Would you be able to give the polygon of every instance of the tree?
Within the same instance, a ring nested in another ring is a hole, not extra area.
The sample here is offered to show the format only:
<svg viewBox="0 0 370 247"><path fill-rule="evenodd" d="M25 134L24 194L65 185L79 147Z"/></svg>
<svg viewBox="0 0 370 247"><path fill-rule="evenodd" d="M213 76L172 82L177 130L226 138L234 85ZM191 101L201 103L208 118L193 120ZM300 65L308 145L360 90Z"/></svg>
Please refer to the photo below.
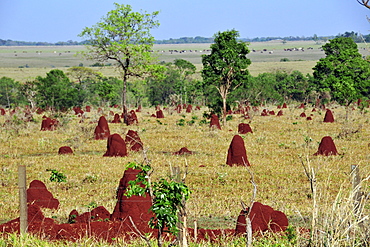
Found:
<svg viewBox="0 0 370 247"><path fill-rule="evenodd" d="M314 85L319 92L330 92L332 98L342 105L349 106L354 101L360 98L368 97L370 93L370 62L363 59L358 50L356 43L350 37L340 37L332 40L323 46L326 57L319 60L319 61L314 68L313 79Z"/></svg>
<svg viewBox="0 0 370 247"><path fill-rule="evenodd" d="M223 122L226 123L226 113L227 105L226 107L227 97L229 93L247 80L249 72L248 72L247 68L252 62L245 56L250 52L246 44L247 43L236 41L239 34L236 30L230 30L232 31L218 32L215 36L215 43L211 45L211 54L207 55L202 55L202 61L203 65L202 76L205 83L216 87L222 99L223 107Z"/></svg>
<svg viewBox="0 0 370 247"><path fill-rule="evenodd" d="M130 77L141 77L150 72L155 72L160 68L152 62L156 59L151 55L151 50L153 45L154 39L150 33L151 29L159 26L159 22L155 20L159 12L147 13L132 12L131 5L122 5L115 3L115 9L111 11L96 24L91 27L85 27L79 36L87 38L90 42L87 46L88 51L83 54L89 59L104 62L112 60L116 62L116 65L120 72L123 80L122 97L123 112L125 116L127 112L127 82Z"/></svg>
<svg viewBox="0 0 370 247"><path fill-rule="evenodd" d="M369 2L370 0L357 0L359 4L360 4L370 9L370 3Z"/></svg>
<svg viewBox="0 0 370 247"><path fill-rule="evenodd" d="M46 77L38 76L34 82L34 88L37 94L35 95L38 105L43 108L48 107L58 110L69 108L73 106L80 105L82 102L79 96L78 91L75 86L64 73L63 71L55 69L48 72Z"/></svg>
<svg viewBox="0 0 370 247"><path fill-rule="evenodd" d="M20 84L12 79L7 77L4 77L0 78L0 105L7 106L5 107L10 107L14 104L19 103L19 92Z"/></svg>
<svg viewBox="0 0 370 247"><path fill-rule="evenodd" d="M186 60L182 59L175 59L174 64L175 66L178 70L180 74L181 78L180 77L181 99L181 103L187 103L187 97L188 93L187 90L189 90L187 81L188 77L189 76L195 73L196 69L196 67L190 62ZM183 97L182 97L184 94L184 100Z"/></svg>

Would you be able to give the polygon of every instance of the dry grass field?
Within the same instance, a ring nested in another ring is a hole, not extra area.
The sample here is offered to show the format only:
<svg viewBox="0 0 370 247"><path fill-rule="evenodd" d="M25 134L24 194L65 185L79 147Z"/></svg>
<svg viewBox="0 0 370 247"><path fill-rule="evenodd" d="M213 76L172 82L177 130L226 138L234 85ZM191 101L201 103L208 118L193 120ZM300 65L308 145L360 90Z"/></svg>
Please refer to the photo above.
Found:
<svg viewBox="0 0 370 247"><path fill-rule="evenodd" d="M362 178L367 178L370 174L369 159L370 131L368 110L363 114L357 109L350 111L349 120L345 121L345 109L331 104L335 119L335 123L323 123L324 111L311 112L311 106L305 110L306 114L313 114L311 122L299 117L303 109L298 109L296 105L289 105L282 117L272 116L262 117L258 111L251 120L244 120L240 115L236 115L220 130L211 130L207 124L200 124L204 108L200 111L179 114L171 110L165 110L165 119L157 119L149 116L155 109L145 109L138 114L139 124L134 126L127 126L123 124L109 124L111 132L124 136L129 129L136 130L141 138L154 171L153 180L168 176L170 166L189 167L186 182L192 192L188 205L188 211L191 227L193 220L197 220L199 227L210 228L234 228L236 219L241 208L240 201L250 202L253 188L248 171L243 167L230 167L225 164L228 147L232 138L237 132L237 125L242 122L250 123L253 133L242 135L257 188L257 195L255 200L282 211L288 216L291 226L310 228L313 210L317 209L321 220L326 220L331 224L336 225L349 215L352 203L350 194L351 190L350 165L359 165ZM47 187L60 202L60 208L54 211L44 210L46 216L51 217L62 223L66 222L69 212L74 209L83 212L88 210L87 205L94 202L99 206L105 206L111 213L116 202L115 197L116 188L128 162L143 162L143 153L129 153L129 157L103 157L106 147L106 141L93 139L93 134L99 115L94 110L86 116L90 119L80 124L79 119L71 113L57 115L61 125L56 131L40 131L42 116L34 114L35 122L23 123L8 115L0 116L1 131L0 136L0 223L18 217L18 205L17 170L19 165L27 165L27 184L36 179L43 181ZM332 137L340 154L336 156L312 156L317 150L321 138L328 135ZM317 206L315 207L310 187L310 183L304 171L300 156L306 166L308 161L315 173L317 184ZM58 183L49 181L50 173L47 169L55 169L67 176L67 182ZM57 155L58 147L70 145L74 151L73 155ZM173 156L172 152L178 151L182 147L186 147L195 154L185 156ZM195 124L182 126L176 124L183 118L188 122L194 120ZM108 120L112 120L113 116L108 115L110 110L118 113L118 109L104 109ZM362 190L368 193L368 181L363 181ZM276 106L267 106L268 110L277 110ZM369 207L367 202L365 208L367 214ZM45 115L54 116L50 112Z"/></svg>
<svg viewBox="0 0 370 247"><path fill-rule="evenodd" d="M132 126L121 124L109 124L111 132L124 136L129 129L136 130L141 138L154 171L153 180L168 176L170 166L180 166L183 170L187 165L188 173L186 181L192 192L188 203L189 225L196 219L200 228L234 228L236 219L241 209L240 201L250 202L253 188L248 171L243 167L230 167L225 164L228 147L241 122L250 123L253 133L242 135L257 188L256 200L283 212L288 216L291 226L295 229L299 227L311 228L313 212L317 215L316 220L317 230L323 232L340 232L338 246L353 246L351 236L345 229L352 212L352 190L350 170L351 165L359 165L363 183L361 188L367 196L369 187L368 180L370 173L370 147L369 108L362 112L358 109L351 110L347 121L345 109L336 105L330 105L335 117L335 123L323 123L324 111L311 112L312 108L298 109L296 104L291 104L281 117L273 116L262 117L259 112L253 113L253 120L246 120L237 114L220 130L210 130L207 124L202 124L204 108L196 112L179 114L172 110L166 110L164 120L150 117L154 109L145 108L138 114L139 124ZM88 210L88 205L93 202L106 208L111 212L116 202L115 195L118 184L128 162L143 162L143 153L130 153L128 157L120 158L102 157L106 150L106 141L94 141L93 134L99 116L95 108L84 123L79 123L79 119L71 113L58 114L47 112L47 116L59 118L60 126L56 131L40 131L42 115L34 115L35 122L22 123L22 110L14 116L0 116L0 224L18 216L18 201L17 170L19 165L27 165L27 184L36 179L43 181L60 203L59 210L44 210L45 215L65 223L71 210L76 209L81 213ZM22 82L43 76L53 68L65 70L83 63L87 67L94 62L82 60L77 54L83 47L0 47L0 77L6 76ZM298 70L305 74L312 73L312 68L324 54L314 42L275 42L253 43L248 47L253 50L249 56L252 61L249 70L252 75L282 69L287 71ZM159 60L169 62L177 58L189 60L201 70L201 54L206 54L210 44L195 44L191 45L156 45L153 49L159 53ZM321 138L328 135L332 137L340 155L326 157L313 155L317 150ZM315 172L317 184L317 197L313 195L301 161ZM50 173L47 169L54 169L67 175L67 182L58 183L49 181ZM58 147L70 145L74 151L74 155L61 156L57 154ZM178 151L183 146L195 153L187 156L172 156L172 152ZM95 68L107 76L118 76L112 67ZM309 50L287 52L284 48L314 47ZM119 110L105 108L104 113L109 121L113 119L109 111L119 112ZM312 122L298 116L302 111L312 115ZM359 50L365 56L370 55L362 43ZM368 217L370 206L366 200L364 215ZM170 54L169 50L186 50L187 52ZM180 119L185 119L185 126L176 125ZM264 107L277 112L276 105ZM290 62L279 62L283 58L288 58Z"/></svg>

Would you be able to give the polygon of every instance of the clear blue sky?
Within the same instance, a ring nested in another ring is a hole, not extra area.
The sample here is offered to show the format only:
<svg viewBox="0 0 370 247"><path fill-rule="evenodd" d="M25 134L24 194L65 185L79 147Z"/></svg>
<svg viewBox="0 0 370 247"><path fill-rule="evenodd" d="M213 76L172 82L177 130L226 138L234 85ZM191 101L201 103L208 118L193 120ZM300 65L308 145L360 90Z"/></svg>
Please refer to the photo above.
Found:
<svg viewBox="0 0 370 247"><path fill-rule="evenodd" d="M99 21L101 17L114 8L113 2L132 5L134 11L144 10L148 12L161 11L157 18L161 26L151 32L155 39L163 39L200 36L205 37L211 37L219 31L235 29L240 32L240 38L248 38L274 36L311 36L315 34L319 36L334 35L348 31L354 31L369 35L370 25L365 16L370 16L370 10L358 4L356 0L312 0L308 1L286 0L272 1L254 0L185 0L114 0L0 0L0 39L8 39L20 41L41 41L52 42L72 40L77 41L82 40L77 36L85 26L90 27Z"/></svg>

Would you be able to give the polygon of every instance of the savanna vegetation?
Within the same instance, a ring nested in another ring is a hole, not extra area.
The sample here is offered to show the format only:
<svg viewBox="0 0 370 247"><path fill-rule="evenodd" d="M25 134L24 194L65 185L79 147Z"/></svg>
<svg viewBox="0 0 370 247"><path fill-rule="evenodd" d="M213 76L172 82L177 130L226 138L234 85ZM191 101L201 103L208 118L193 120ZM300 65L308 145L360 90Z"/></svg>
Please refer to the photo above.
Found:
<svg viewBox="0 0 370 247"><path fill-rule="evenodd" d="M370 231L368 227L368 182L370 171L366 164L369 160L369 125L370 63L365 51L354 42L354 32L327 41L317 38L310 50L322 51L306 55L307 61L298 61L296 52L305 52L303 47L290 47L286 40L276 41L253 48L237 39L239 33L234 30L217 33L209 49L190 48L183 50L169 49L165 52L154 49L154 40L147 30L158 25L153 19L157 13L130 16L132 10L127 6L117 4L116 9L91 28L86 28L80 35L90 37L84 54L95 61L88 67L83 64L88 60L76 60L69 55L70 51L49 53L59 57L68 54L68 67L58 66L52 69L38 68L38 74L20 82L13 76L1 76L0 81L0 104L8 113L1 116L0 148L1 182L0 201L1 223L17 217L18 212L17 193L17 165L27 165L27 180L40 179L62 203L58 210L45 210L45 214L60 223L66 223L68 214L73 208L83 212L91 209L91 205L102 205L111 212L115 204L115 188L129 162L143 162L143 153L130 153L128 157L113 158L101 157L106 148L106 141L93 140L94 125L101 114L96 110L100 107L109 120L113 117L110 113L121 113L117 105L127 109L143 106L138 125L110 124L111 132L124 136L130 127L138 132L144 144L145 155L154 171L152 179L162 186L173 165L188 169L186 186L191 192L187 204L190 228L197 222L199 227L216 229L235 228L235 220L240 211L240 201L249 201L252 195L251 173L257 188L256 200L284 212L289 218L290 226L284 234L267 233L253 238L254 246L368 246ZM228 145L241 122L250 123L254 133L243 135L251 168L250 173L243 167L228 167L225 162ZM8 235L0 237L0 244L6 246L57 246L68 245L103 246L108 244L90 239L82 239L77 243L53 243L27 236ZM26 106L45 110L44 114L59 120L58 130L39 132L42 115L33 114L31 121L24 122L21 108ZM326 157L314 156L321 138L328 135L333 137L340 155ZM318 99L334 112L336 122L323 124L324 110L311 111ZM224 115L222 130L209 129L209 113ZM359 165L362 178L360 187L352 188L350 165ZM260 109L276 110L281 103L289 104L283 116L260 116ZM86 121L82 121L70 110L75 106L88 106L93 106L93 112L84 114ZM177 113L174 108L178 104L200 105L202 110L189 113ZM246 105L259 107L248 112L248 118L241 114L225 114L230 110ZM220 239L222 246L239 246L245 244L245 238ZM155 119L150 116L157 104L166 107L164 119ZM195 152L192 156L173 156L172 152L184 146ZM70 156L57 155L58 147L70 145L76 153ZM9 49L2 53L12 62L21 57L27 58L28 53L11 53ZM64 180L57 183L50 180L50 170L65 175ZM354 211L353 197L360 189L363 196L361 203ZM20 74L30 69L28 63L8 70ZM252 73L254 62L264 65L273 66L256 73ZM313 120L298 117L302 111L312 116ZM213 243L189 243L194 246L213 246ZM163 222L151 223L158 229L164 230ZM118 239L117 245L127 246L127 242ZM145 24L138 29L130 30L137 24ZM189 56L196 51L206 55ZM303 62L305 70L295 68ZM71 65L70 61L79 61L78 65ZM39 50L35 53L40 57L44 54ZM139 241L131 246L145 245ZM306 108L296 108L303 102ZM288 70L285 64L294 64ZM118 33L126 27L126 33Z"/></svg>

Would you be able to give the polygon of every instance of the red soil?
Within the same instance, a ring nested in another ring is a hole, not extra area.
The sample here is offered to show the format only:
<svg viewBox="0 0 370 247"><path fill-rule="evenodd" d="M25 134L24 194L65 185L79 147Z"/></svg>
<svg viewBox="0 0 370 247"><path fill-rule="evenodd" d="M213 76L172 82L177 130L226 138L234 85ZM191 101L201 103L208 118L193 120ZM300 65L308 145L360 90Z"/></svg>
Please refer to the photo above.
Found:
<svg viewBox="0 0 370 247"><path fill-rule="evenodd" d="M58 121L56 119L52 119L47 117L43 117L45 118L42 121L41 127L41 131L51 131L55 130L58 124Z"/></svg>
<svg viewBox="0 0 370 247"><path fill-rule="evenodd" d="M238 135L235 135L232 140L228 150L227 161L226 159L226 164L230 166L236 165L240 166L244 166L244 162L247 166L251 166L247 158L246 151L242 137Z"/></svg>
<svg viewBox="0 0 370 247"><path fill-rule="evenodd" d="M30 184L29 188L27 190L27 203L29 203L37 205L40 207L52 209L57 209L59 206L59 201L53 197L52 193L48 191L44 183L38 180L33 180Z"/></svg>
<svg viewBox="0 0 370 247"><path fill-rule="evenodd" d="M127 113L126 122L124 122L128 125L138 124L138 119L136 114L134 110L131 110L131 111Z"/></svg>
<svg viewBox="0 0 370 247"><path fill-rule="evenodd" d="M323 137L319 145L318 151L313 155L322 155L326 156L333 155L337 155L338 153L338 152L334 143L331 137L330 136L327 136Z"/></svg>
<svg viewBox="0 0 370 247"><path fill-rule="evenodd" d="M114 120L113 118L112 123L121 123L121 120L119 114L115 113L117 114L114 114Z"/></svg>
<svg viewBox="0 0 370 247"><path fill-rule="evenodd" d="M327 109L326 112L324 119L323 123L324 122L334 122L334 117L332 111L329 109Z"/></svg>
<svg viewBox="0 0 370 247"><path fill-rule="evenodd" d="M164 115L162 110L158 110L157 112L156 110L156 118L164 118Z"/></svg>
<svg viewBox="0 0 370 247"><path fill-rule="evenodd" d="M238 126L238 133L241 134L253 133L253 132L249 124L244 123L240 123Z"/></svg>
<svg viewBox="0 0 370 247"><path fill-rule="evenodd" d="M73 154L73 149L72 151L71 147L67 146L63 146L59 148L58 153L59 154Z"/></svg>
<svg viewBox="0 0 370 247"><path fill-rule="evenodd" d="M187 147L183 147L178 151L173 153L173 155L182 155L190 154L194 153L186 148Z"/></svg>
<svg viewBox="0 0 370 247"><path fill-rule="evenodd" d="M210 124L210 128L214 128L221 129L221 128L218 116L216 114L212 114L211 117Z"/></svg>
<svg viewBox="0 0 370 247"><path fill-rule="evenodd" d="M274 232L285 231L288 225L288 220L286 216L283 212L279 211L275 211L274 209L267 205L262 204L258 202L254 202L251 210L249 215L249 219L251 220L252 233L263 232L270 230ZM237 224L235 232L236 235L240 234L244 234L246 231L246 216L250 208L245 209L247 210L242 210L239 215L237 220Z"/></svg>
<svg viewBox="0 0 370 247"><path fill-rule="evenodd" d="M136 131L132 130L129 130L127 134L126 133L125 141L128 146L129 146L131 151L138 151L143 150L143 144L139 136Z"/></svg>
<svg viewBox="0 0 370 247"><path fill-rule="evenodd" d="M113 134L108 137L107 144L107 150L105 154L103 156L107 157L107 156L111 157L115 157L117 156L122 157L127 156L127 150L125 141L122 138L119 134Z"/></svg>
<svg viewBox="0 0 370 247"><path fill-rule="evenodd" d="M98 124L96 127L94 132L95 140L102 140L108 138L110 136L110 132L108 123L105 117L103 116L102 115L99 119Z"/></svg>

